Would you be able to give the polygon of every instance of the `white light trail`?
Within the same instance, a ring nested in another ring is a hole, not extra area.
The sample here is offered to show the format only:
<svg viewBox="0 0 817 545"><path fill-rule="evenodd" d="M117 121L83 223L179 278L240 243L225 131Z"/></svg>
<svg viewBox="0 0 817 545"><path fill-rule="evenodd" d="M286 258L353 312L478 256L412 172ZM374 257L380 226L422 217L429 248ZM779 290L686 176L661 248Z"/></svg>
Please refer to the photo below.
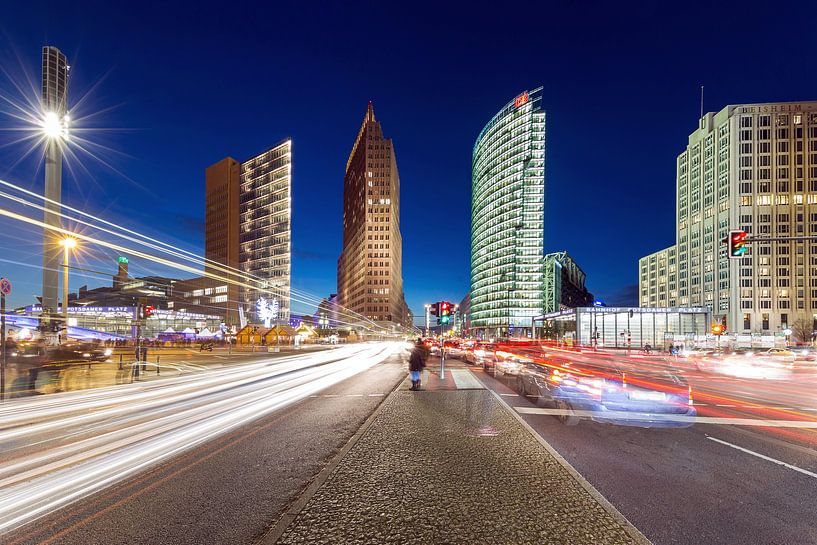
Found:
<svg viewBox="0 0 817 545"><path fill-rule="evenodd" d="M207 370L196 375L155 381L148 384L135 384L9 401L0 408L0 451L5 459L0 469L0 535L43 516L172 457L366 370L403 349L403 343L379 343L347 346L327 351Z"/></svg>

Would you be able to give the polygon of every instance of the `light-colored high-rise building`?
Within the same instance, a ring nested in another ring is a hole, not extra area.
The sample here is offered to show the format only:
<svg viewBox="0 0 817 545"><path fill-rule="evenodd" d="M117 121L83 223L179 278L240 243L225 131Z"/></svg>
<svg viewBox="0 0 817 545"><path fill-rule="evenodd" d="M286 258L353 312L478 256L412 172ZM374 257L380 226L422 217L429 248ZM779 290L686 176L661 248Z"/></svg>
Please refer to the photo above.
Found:
<svg viewBox="0 0 817 545"><path fill-rule="evenodd" d="M292 140L285 140L268 150L248 160L241 164L240 209L240 242L239 261L242 272L263 280L260 289L245 288L241 290L241 298L244 308L259 319L258 303L262 297L277 309L276 321L288 322L290 312L291 252L291 179L292 167L291 156Z"/></svg>
<svg viewBox="0 0 817 545"><path fill-rule="evenodd" d="M644 307L678 307L677 274L677 263L676 246L674 245L662 250L641 258L639 262L639 306Z"/></svg>
<svg viewBox="0 0 817 545"><path fill-rule="evenodd" d="M376 119L371 101L347 162L344 181L343 248L338 261L338 305L343 311L344 321L354 321L354 313L376 322L389 322L410 326L410 314L404 299L402 283L402 238L400 228L400 182L392 139L384 138L381 124Z"/></svg>
<svg viewBox="0 0 817 545"><path fill-rule="evenodd" d="M699 127L689 137L688 148L677 157L676 245L677 267L677 291L670 288L672 278L667 277L667 305L650 296L660 294L660 274L644 274L645 257L641 260L640 281L640 302L670 307L674 297L679 306L705 306L711 308L714 320L726 318L728 331L739 333L779 333L797 321L817 327L817 240L751 242L743 258L729 260L725 240L730 229L742 229L752 237L777 236L817 236L817 101L731 105L716 113L708 113L699 120Z"/></svg>
<svg viewBox="0 0 817 545"><path fill-rule="evenodd" d="M542 89L538 88L519 95L507 103L483 128L474 145L472 160L471 298L470 305L471 331L486 338L531 331L533 318L544 313L543 258L544 214L545 113L542 107Z"/></svg>

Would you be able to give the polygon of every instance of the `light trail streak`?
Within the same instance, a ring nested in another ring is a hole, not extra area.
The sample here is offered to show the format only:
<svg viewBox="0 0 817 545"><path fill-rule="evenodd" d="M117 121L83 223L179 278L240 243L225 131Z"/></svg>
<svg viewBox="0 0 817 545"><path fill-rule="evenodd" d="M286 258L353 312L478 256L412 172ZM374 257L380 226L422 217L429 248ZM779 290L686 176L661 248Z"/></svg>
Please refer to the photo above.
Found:
<svg viewBox="0 0 817 545"><path fill-rule="evenodd" d="M146 385L127 385L91 391L70 392L42 398L13 400L0 408L0 450L6 459L0 467L0 535L34 520L174 456L362 372L403 349L402 343L378 343L343 347L323 352L207 370L193 376L159 380Z"/></svg>

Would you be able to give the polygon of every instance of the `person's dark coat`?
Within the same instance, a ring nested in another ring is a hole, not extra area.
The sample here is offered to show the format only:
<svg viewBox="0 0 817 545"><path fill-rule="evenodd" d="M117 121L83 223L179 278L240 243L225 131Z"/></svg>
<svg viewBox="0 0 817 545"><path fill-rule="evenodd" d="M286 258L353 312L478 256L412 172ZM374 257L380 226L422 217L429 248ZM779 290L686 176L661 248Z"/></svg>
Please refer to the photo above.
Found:
<svg viewBox="0 0 817 545"><path fill-rule="evenodd" d="M421 371L425 366L424 347L420 345L415 345L410 355L409 362L409 371Z"/></svg>

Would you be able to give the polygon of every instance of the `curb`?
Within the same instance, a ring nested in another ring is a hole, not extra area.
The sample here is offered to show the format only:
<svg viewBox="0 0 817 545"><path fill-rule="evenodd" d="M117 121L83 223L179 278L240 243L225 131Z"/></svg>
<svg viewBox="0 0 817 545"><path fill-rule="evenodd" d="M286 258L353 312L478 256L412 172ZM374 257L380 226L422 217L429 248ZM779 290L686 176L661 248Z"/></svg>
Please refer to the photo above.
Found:
<svg viewBox="0 0 817 545"><path fill-rule="evenodd" d="M390 393L382 398L381 401L355 433L323 469L319 472L317 476L290 505L283 513L275 524L263 535L255 541L253 545L274 545L281 537L289 526L306 506L317 492L329 478L348 452L355 446L358 441L366 432L381 413L387 401L401 390L401 386L406 382L407 374L396 383L396 384Z"/></svg>
<svg viewBox="0 0 817 545"><path fill-rule="evenodd" d="M509 405L505 402L499 394L490 389L486 388L513 417L551 454L592 497L615 519L634 540L642 545L653 545L651 541L645 536L619 511L562 456L543 438Z"/></svg>

